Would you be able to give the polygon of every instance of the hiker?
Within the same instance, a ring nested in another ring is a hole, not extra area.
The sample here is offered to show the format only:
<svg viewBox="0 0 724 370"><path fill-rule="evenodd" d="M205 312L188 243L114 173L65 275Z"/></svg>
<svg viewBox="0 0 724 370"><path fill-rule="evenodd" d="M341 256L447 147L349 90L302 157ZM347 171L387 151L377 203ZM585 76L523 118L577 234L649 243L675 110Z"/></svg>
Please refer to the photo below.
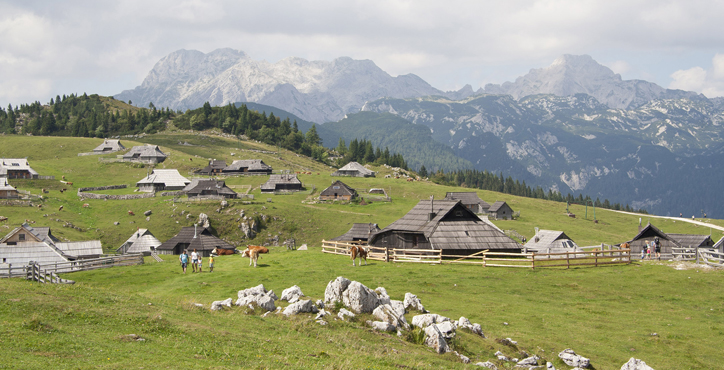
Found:
<svg viewBox="0 0 724 370"><path fill-rule="evenodd" d="M194 249L191 255L192 270L194 270L191 272L196 272L197 270L198 258L198 254L196 251L196 249Z"/></svg>
<svg viewBox="0 0 724 370"><path fill-rule="evenodd" d="M646 246L643 246L641 250L641 260L644 260L645 256L645 252Z"/></svg>
<svg viewBox="0 0 724 370"><path fill-rule="evenodd" d="M199 273L202 272L202 260L203 256L201 254L198 258L198 271Z"/></svg>
<svg viewBox="0 0 724 370"><path fill-rule="evenodd" d="M179 259L184 275L186 272L188 261L188 255L186 250L184 250L182 254L179 257Z"/></svg>
<svg viewBox="0 0 724 370"><path fill-rule="evenodd" d="M658 237L656 237L654 242L655 246L655 252L656 256L659 261L661 260L661 245L660 241Z"/></svg>
<svg viewBox="0 0 724 370"><path fill-rule="evenodd" d="M214 256L212 253L209 258L209 272L213 272L214 264Z"/></svg>

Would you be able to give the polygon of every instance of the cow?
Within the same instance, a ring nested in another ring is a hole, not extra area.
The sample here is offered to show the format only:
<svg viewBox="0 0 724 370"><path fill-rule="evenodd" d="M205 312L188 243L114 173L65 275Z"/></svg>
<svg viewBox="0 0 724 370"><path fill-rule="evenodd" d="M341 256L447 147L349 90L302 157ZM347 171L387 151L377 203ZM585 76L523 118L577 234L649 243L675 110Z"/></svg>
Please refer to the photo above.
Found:
<svg viewBox="0 0 724 370"><path fill-rule="evenodd" d="M135 215L135 213L133 211L129 210L128 209L128 214L131 215Z"/></svg>
<svg viewBox="0 0 724 370"><path fill-rule="evenodd" d="M82 207L84 208L88 208L90 205L88 203L84 203Z"/></svg>
<svg viewBox="0 0 724 370"><path fill-rule="evenodd" d="M368 250L362 246L352 246L350 250L351 258L353 262L353 266L355 266L355 260L358 256L359 258L359 264L361 267L362 261L363 258L365 262L365 265L367 265L367 260Z"/></svg>
<svg viewBox="0 0 724 370"><path fill-rule="evenodd" d="M247 249L242 252L242 257L249 257L250 259L250 266L251 266L253 262L254 267L257 267L257 261L259 257L259 254L264 253L266 253L265 254L269 252L268 248L261 246L253 246L249 245Z"/></svg>
<svg viewBox="0 0 724 370"><path fill-rule="evenodd" d="M57 210L62 211L64 206L63 205L59 206L59 209Z"/></svg>
<svg viewBox="0 0 724 370"><path fill-rule="evenodd" d="M232 255L236 253L237 253L236 249L224 249L216 247L211 253L217 255Z"/></svg>

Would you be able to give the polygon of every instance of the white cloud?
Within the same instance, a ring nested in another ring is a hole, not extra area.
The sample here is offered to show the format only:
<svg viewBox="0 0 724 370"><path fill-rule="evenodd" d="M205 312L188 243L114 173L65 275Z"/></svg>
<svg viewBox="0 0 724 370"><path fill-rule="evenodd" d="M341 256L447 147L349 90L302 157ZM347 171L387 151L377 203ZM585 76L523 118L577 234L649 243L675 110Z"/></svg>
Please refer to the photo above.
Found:
<svg viewBox="0 0 724 370"><path fill-rule="evenodd" d="M673 79L668 88L686 90L699 92L710 98L724 96L724 54L716 54L712 60L712 66L708 70L698 66L684 70L678 70L669 76Z"/></svg>

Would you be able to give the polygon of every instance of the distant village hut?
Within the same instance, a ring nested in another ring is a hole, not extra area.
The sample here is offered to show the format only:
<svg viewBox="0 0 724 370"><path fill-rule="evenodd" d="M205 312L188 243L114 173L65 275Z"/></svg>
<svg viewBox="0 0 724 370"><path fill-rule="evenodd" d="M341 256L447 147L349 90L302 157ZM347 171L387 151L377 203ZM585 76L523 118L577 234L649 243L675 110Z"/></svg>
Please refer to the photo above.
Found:
<svg viewBox="0 0 724 370"><path fill-rule="evenodd" d="M440 200L422 200L405 215L399 219L372 236L369 243L376 247L402 249L429 249L434 250L441 249L447 254L467 255L488 249L503 252L519 253L523 247L498 229L482 220L475 214L466 208L460 201Z"/></svg>
<svg viewBox="0 0 724 370"><path fill-rule="evenodd" d="M0 199L17 199L20 197L19 193L15 187L11 186L8 182L6 178L0 176Z"/></svg>
<svg viewBox="0 0 724 370"><path fill-rule="evenodd" d="M672 251L672 248L681 248L682 246L676 239L665 233L653 225L649 223L645 227L641 228L638 234L632 239L628 241L632 255L639 255L642 249L646 249L646 244L658 238L661 245L661 251L662 255L671 255Z"/></svg>
<svg viewBox="0 0 724 370"><path fill-rule="evenodd" d="M351 229L344 234L335 238L331 239L332 241L351 242L362 242L366 244L371 236L381 231L377 224L369 223L354 223Z"/></svg>
<svg viewBox="0 0 724 370"><path fill-rule="evenodd" d="M186 249L189 254L195 249L200 254L206 257L210 255L215 248L231 250L235 250L235 247L223 240L215 236L206 228L198 226L192 226L190 227L183 227L179 233L156 248L158 254L170 254L179 255Z"/></svg>
<svg viewBox="0 0 724 370"><path fill-rule="evenodd" d="M120 140L116 139L107 139L101 144L92 150L94 154L102 154L111 153L127 149L120 143Z"/></svg>
<svg viewBox="0 0 724 370"><path fill-rule="evenodd" d="M546 230L538 230L535 236L528 241L524 246L525 250L537 253L554 253L577 252L583 252L583 250L569 237L562 231ZM566 258L566 255L560 255L558 256L550 256L550 258Z"/></svg>
<svg viewBox="0 0 724 370"><path fill-rule="evenodd" d="M227 165L225 161L221 160L212 159L207 166L200 170L196 172L197 174L210 176L215 175L221 174L223 170Z"/></svg>
<svg viewBox="0 0 724 370"><path fill-rule="evenodd" d="M8 179L38 179L38 173L29 166L29 161L25 158L0 158L0 177Z"/></svg>
<svg viewBox="0 0 724 370"><path fill-rule="evenodd" d="M319 198L321 200L344 200L349 201L353 199L357 198L358 194L356 190L343 183L343 182L338 180L334 182L333 181L332 185L322 191Z"/></svg>
<svg viewBox="0 0 724 370"><path fill-rule="evenodd" d="M97 258L103 254L101 242L97 240L70 242L61 242L53 236L49 227L32 227L26 223L13 230L0 240L0 262L20 266L26 265L31 261L44 265L45 264L60 263L82 259Z"/></svg>
<svg viewBox="0 0 724 370"><path fill-rule="evenodd" d="M486 202L480 198L476 192L447 192L444 199L447 200L454 200L452 201L460 200L464 206L470 210L474 213L479 214L487 214L491 206Z"/></svg>
<svg viewBox="0 0 724 370"><path fill-rule="evenodd" d="M167 155L163 153L157 145L145 145L143 146L136 146L132 147L130 151L122 156L122 159L125 161L140 162L152 164L162 163L167 157Z"/></svg>
<svg viewBox="0 0 724 370"><path fill-rule="evenodd" d="M701 248L713 249L715 244L713 240L710 235L686 234L677 234L669 233L668 236L675 240L684 248L692 249Z"/></svg>
<svg viewBox="0 0 724 370"><path fill-rule="evenodd" d="M513 220L513 211L511 207L504 201L496 201L488 210L488 216L497 220Z"/></svg>
<svg viewBox="0 0 724 370"><path fill-rule="evenodd" d="M150 192L183 190L191 181L180 175L177 169L155 169L146 177L135 184L141 192Z"/></svg>
<svg viewBox="0 0 724 370"><path fill-rule="evenodd" d="M145 255L150 255L156 248L162 244L148 229L143 228L137 230L129 239L116 250L116 253L123 254L141 253Z"/></svg>
<svg viewBox="0 0 724 370"><path fill-rule="evenodd" d="M182 190L187 195L189 199L202 199L206 198L213 199L219 198L234 199L238 198L238 194L225 185L225 181L209 179L194 179Z"/></svg>
<svg viewBox="0 0 724 370"><path fill-rule="evenodd" d="M249 159L247 160L236 160L232 162L232 164L224 168L222 171L223 174L233 175L234 174L257 175L270 175L273 171L272 167L266 164L260 159Z"/></svg>
<svg viewBox="0 0 724 370"><path fill-rule="evenodd" d="M366 168L362 165L357 162L352 161L354 162L350 162L341 168L331 174L331 176L340 176L363 177L375 177L375 172L370 170Z"/></svg>
<svg viewBox="0 0 724 370"><path fill-rule="evenodd" d="M278 175L270 175L269 179L266 183L262 184L260 188L262 193L285 192L302 191L302 185L301 181L297 178L296 174L280 174Z"/></svg>

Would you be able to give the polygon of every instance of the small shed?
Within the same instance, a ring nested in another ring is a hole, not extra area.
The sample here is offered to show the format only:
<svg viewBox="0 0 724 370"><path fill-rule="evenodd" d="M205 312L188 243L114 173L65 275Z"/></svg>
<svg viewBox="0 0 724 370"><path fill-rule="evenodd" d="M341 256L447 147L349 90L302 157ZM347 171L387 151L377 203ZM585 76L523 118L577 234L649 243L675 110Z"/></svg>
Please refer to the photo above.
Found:
<svg viewBox="0 0 724 370"><path fill-rule="evenodd" d="M122 254L141 253L145 255L150 255L156 248L162 244L148 229L143 228L139 228L127 241L116 250L116 253Z"/></svg>
<svg viewBox="0 0 724 370"><path fill-rule="evenodd" d="M266 183L262 184L260 188L262 193L272 193L276 191L289 192L298 191L302 191L302 185L301 181L297 178L296 174L282 174L278 175L270 175L269 179Z"/></svg>
<svg viewBox="0 0 724 370"><path fill-rule="evenodd" d="M724 237L723 235L712 247L712 248L721 253L724 253Z"/></svg>
<svg viewBox="0 0 724 370"><path fill-rule="evenodd" d="M130 151L122 156L123 161L129 161L142 162L151 164L155 164L163 162L167 157L167 155L163 153L157 145L146 145L142 146L136 146L132 147Z"/></svg>
<svg viewBox="0 0 724 370"><path fill-rule="evenodd" d="M179 255L186 249L190 254L194 249L199 253L205 257L210 256L211 252L216 248L223 249L235 250L235 247L223 240L213 235L207 228L195 226L183 227L179 233L156 248L158 254L170 254Z"/></svg>
<svg viewBox="0 0 724 370"><path fill-rule="evenodd" d="M445 254L467 255L489 249L503 252L521 252L521 245L516 242L498 229L485 222L465 207L460 201L440 200L421 200L410 212L372 236L369 243L375 247L405 249L443 249Z"/></svg>
<svg viewBox="0 0 724 370"><path fill-rule="evenodd" d="M340 176L363 177L375 177L375 172L370 170L366 168L362 165L357 162L352 161L354 162L350 162L341 168L331 174L331 176Z"/></svg>
<svg viewBox="0 0 724 370"><path fill-rule="evenodd" d="M270 175L272 172L272 167L266 164L260 159L248 159L246 160L236 160L232 162L232 164L226 167L222 171L222 173L230 175L237 174L249 174Z"/></svg>
<svg viewBox="0 0 724 370"><path fill-rule="evenodd" d="M491 206L486 202L480 198L476 192L447 192L444 199L449 200L460 200L464 206L473 212L477 214L487 214L487 213Z"/></svg>
<svg viewBox="0 0 724 370"><path fill-rule="evenodd" d="M356 190L343 183L343 182L338 180L334 182L333 181L332 185L322 191L319 198L321 200L345 200L349 201L353 199L357 198L358 195Z"/></svg>
<svg viewBox="0 0 724 370"><path fill-rule="evenodd" d="M335 241L356 242L360 241L363 242L367 242L371 236L382 230L376 224L370 223L354 223L352 227L349 231L342 235L330 240Z"/></svg>
<svg viewBox="0 0 724 370"><path fill-rule="evenodd" d="M183 190L187 195L189 199L217 198L221 197L229 199L237 199L238 194L225 185L225 181L209 179L193 179Z"/></svg>
<svg viewBox="0 0 724 370"><path fill-rule="evenodd" d="M496 201L488 210L488 216L498 220L512 220L513 216L513 211L511 207L504 201Z"/></svg>
<svg viewBox="0 0 724 370"><path fill-rule="evenodd" d="M653 225L649 223L645 227L641 228L638 234L632 239L627 242L630 244L631 254L636 255L640 254L642 249L645 249L645 245L658 238L661 245L661 253L664 255L670 255L672 252L672 248L681 248L682 246L678 241L669 235L663 232Z"/></svg>
<svg viewBox="0 0 724 370"><path fill-rule="evenodd" d="M209 176L223 173L223 169L227 167L226 161L220 160L212 159L207 166L200 170L195 173Z"/></svg>
<svg viewBox="0 0 724 370"><path fill-rule="evenodd" d="M100 241L61 242L53 236L49 227L33 227L26 223L16 228L0 240L0 258L2 263L9 263L20 266L25 265L32 261L42 264L58 263L87 258L95 258L103 254Z"/></svg>
<svg viewBox="0 0 724 370"><path fill-rule="evenodd" d="M146 192L168 191L181 190L185 188L191 181L180 175L177 169L154 169L148 176L136 183L136 185L139 189L139 191Z"/></svg>
<svg viewBox="0 0 724 370"><path fill-rule="evenodd" d="M538 253L553 253L576 252L583 252L583 250L562 231L546 230L538 230L535 236L528 241L524 246L526 250L532 251ZM565 258L565 254L560 256L549 256L552 258Z"/></svg>
<svg viewBox="0 0 724 370"><path fill-rule="evenodd" d="M675 240L684 248L689 248L693 249L698 248L712 248L715 244L710 235L686 234L675 234L671 233L667 235Z"/></svg>
<svg viewBox="0 0 724 370"><path fill-rule="evenodd" d="M0 176L9 179L34 179L38 178L38 173L30 167L27 158L0 158Z"/></svg>
<svg viewBox="0 0 724 370"><path fill-rule="evenodd" d="M7 179L3 177L0 177L0 199L17 199L20 197L17 189L12 186L8 183Z"/></svg>
<svg viewBox="0 0 724 370"><path fill-rule="evenodd" d="M120 143L120 140L116 139L107 139L101 144L93 149L93 153L98 154L111 153L127 149Z"/></svg>

